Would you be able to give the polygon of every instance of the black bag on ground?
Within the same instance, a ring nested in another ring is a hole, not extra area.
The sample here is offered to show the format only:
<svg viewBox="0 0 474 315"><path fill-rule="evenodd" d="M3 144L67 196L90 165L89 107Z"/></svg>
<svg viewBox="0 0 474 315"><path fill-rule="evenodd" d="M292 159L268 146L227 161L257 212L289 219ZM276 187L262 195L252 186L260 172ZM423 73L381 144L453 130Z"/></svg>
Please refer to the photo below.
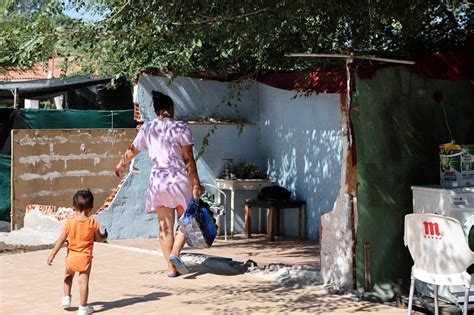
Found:
<svg viewBox="0 0 474 315"><path fill-rule="evenodd" d="M261 189L258 194L257 199L264 201L279 200L287 200L291 199L291 192L286 189L286 188L279 186L269 186Z"/></svg>

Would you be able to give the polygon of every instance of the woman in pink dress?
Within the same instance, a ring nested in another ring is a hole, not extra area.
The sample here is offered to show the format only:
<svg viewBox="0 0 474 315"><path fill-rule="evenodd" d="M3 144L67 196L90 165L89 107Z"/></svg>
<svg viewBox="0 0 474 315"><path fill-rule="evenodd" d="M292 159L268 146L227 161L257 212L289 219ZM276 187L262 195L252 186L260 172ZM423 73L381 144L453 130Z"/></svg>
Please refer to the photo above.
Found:
<svg viewBox="0 0 474 315"><path fill-rule="evenodd" d="M159 222L159 238L161 247L168 264L168 277L175 277L180 274L185 274L190 271L178 256L185 243L185 236L179 229L174 236L175 214L175 208L180 218L192 198L199 199L203 192L200 182L193 153L194 140L187 123L173 119L174 107L172 98L160 92L152 91L154 108L158 117L144 124L130 147L116 167L115 172L117 176L121 175L126 165L141 151L147 151L152 163L152 167L149 180L146 203L146 213L157 213Z"/></svg>

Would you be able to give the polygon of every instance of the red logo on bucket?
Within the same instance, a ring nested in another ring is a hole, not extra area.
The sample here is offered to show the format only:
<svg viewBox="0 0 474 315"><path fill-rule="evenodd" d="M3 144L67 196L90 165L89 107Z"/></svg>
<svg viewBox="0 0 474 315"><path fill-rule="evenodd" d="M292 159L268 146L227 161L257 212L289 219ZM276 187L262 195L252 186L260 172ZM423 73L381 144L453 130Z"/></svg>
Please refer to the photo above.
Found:
<svg viewBox="0 0 474 315"><path fill-rule="evenodd" d="M425 222L427 221L423 222L424 228L424 234L425 238L428 238L441 239L442 236L439 230L439 226L438 223L430 222Z"/></svg>
<svg viewBox="0 0 474 315"><path fill-rule="evenodd" d="M446 176L453 176L455 177L456 175L457 174L453 171L444 171L443 175L444 174Z"/></svg>

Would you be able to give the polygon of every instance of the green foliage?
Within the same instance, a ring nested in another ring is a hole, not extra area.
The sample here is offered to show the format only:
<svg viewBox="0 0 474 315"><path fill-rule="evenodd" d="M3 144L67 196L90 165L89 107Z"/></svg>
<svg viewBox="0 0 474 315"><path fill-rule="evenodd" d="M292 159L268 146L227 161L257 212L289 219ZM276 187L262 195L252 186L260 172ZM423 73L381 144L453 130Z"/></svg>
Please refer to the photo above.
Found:
<svg viewBox="0 0 474 315"><path fill-rule="evenodd" d="M56 106L53 99L51 100L46 100L40 101L39 106L39 108L44 109L56 109Z"/></svg>
<svg viewBox="0 0 474 315"><path fill-rule="evenodd" d="M244 179L261 179L265 177L264 173L258 169L258 167L253 163L242 163L238 165L237 166L235 170L237 178Z"/></svg>
<svg viewBox="0 0 474 315"><path fill-rule="evenodd" d="M200 149L199 150L197 155L196 156L196 161L197 161L202 157L205 152L206 147L210 146L209 145L209 140L212 134L214 134L217 130L217 125L212 125L214 126L211 126L206 134L203 138Z"/></svg>
<svg viewBox="0 0 474 315"><path fill-rule="evenodd" d="M250 75L265 71L285 71L310 69L333 60L297 60L285 57L285 53L304 53L357 51L382 55L402 55L461 47L467 35L473 31L471 6L467 0L450 1L420 0L378 1L327 0L275 1L266 0L248 1L234 1L212 0L208 1L116 0L35 0L3 0L0 9L0 65L16 65L27 66L54 56L71 57L70 62L79 65L82 72L109 75L126 75L131 79L137 72L147 69L156 69L184 75L197 71L212 70L224 77L227 73ZM66 9L98 15L103 18L97 22L70 18L64 15Z"/></svg>

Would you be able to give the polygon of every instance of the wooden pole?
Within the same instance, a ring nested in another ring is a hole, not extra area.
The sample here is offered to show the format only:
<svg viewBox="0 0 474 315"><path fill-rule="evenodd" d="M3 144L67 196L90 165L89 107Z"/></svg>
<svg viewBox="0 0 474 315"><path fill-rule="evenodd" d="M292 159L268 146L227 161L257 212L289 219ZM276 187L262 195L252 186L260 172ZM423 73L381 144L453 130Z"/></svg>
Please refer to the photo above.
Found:
<svg viewBox="0 0 474 315"><path fill-rule="evenodd" d="M13 108L16 109L18 108L18 88L15 88L14 91L14 97Z"/></svg>
<svg viewBox="0 0 474 315"><path fill-rule="evenodd" d="M416 63L413 61L388 58L384 58L372 56L362 55L358 56L353 54L323 54L325 53L317 54L292 53L288 54L285 54L285 57L291 57L314 58L333 58L356 59L361 59L379 61L394 63L405 64L406 64L412 65Z"/></svg>

